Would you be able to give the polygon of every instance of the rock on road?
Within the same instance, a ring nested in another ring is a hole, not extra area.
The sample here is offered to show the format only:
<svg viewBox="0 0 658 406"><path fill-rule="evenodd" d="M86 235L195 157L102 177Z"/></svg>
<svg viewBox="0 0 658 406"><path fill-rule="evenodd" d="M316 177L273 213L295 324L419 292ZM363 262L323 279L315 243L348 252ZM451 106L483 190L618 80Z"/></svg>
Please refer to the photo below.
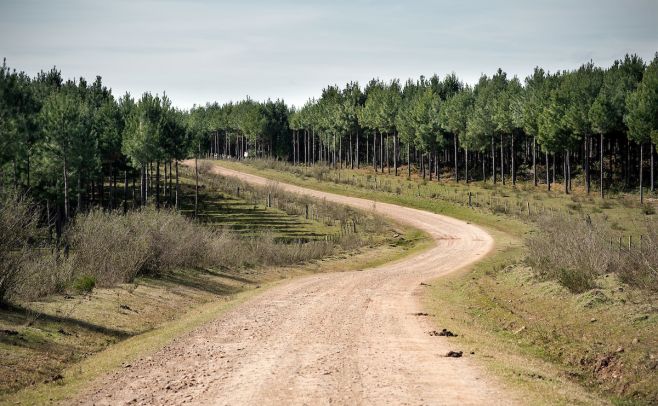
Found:
<svg viewBox="0 0 658 406"><path fill-rule="evenodd" d="M98 380L76 402L80 404L211 404L215 405L320 404L510 404L519 402L501 383L487 375L467 355L463 358L448 358L444 356L449 350L459 350L449 338L429 336L428 331L435 328L426 317L417 317L412 314L421 311L421 283L471 264L484 256L494 246L491 236L480 228L452 218L406 207L332 194L279 183L284 190L377 212L426 231L437 243L428 250L376 268L360 271L321 274L295 279L267 290L251 300L233 308L209 323L177 339L148 358ZM263 185L271 180L212 165L215 174L238 177L247 182Z"/></svg>

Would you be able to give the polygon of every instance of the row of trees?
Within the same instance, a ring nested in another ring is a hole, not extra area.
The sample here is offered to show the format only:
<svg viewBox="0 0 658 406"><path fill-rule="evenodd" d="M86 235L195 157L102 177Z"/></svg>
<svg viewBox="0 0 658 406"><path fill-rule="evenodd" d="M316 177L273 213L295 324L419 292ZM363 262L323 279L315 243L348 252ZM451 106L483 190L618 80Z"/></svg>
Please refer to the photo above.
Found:
<svg viewBox="0 0 658 406"><path fill-rule="evenodd" d="M575 70L551 73L539 68L522 81L499 70L491 76L483 75L475 86L464 85L453 73L442 79L436 76L408 82L371 80L363 89L356 83L349 83L343 88L328 85L317 100L312 98L303 107L287 109L282 103L276 132L264 127L274 119L265 112L272 103L259 104L249 100L234 104L206 106L205 110L210 116L224 118L211 120L212 135L224 141L208 149L211 153L242 158L246 149L258 155L269 155L308 165L321 161L336 167L361 167L365 161L377 171L393 171L397 176L400 163L406 163L409 176L414 167L430 179L450 169L456 181L486 180L516 183L519 175L532 179L534 184L545 183L549 189L560 179L566 194L571 192L575 175L582 174L582 186L589 193L598 171L598 191L602 197L606 188L627 189L644 184L647 170L650 176L649 187L654 190L654 169L655 145L658 141L658 55L648 66L636 55L627 55L606 69L588 63ZM251 114L235 114L239 109L247 109Z"/></svg>
<svg viewBox="0 0 658 406"><path fill-rule="evenodd" d="M49 208L60 226L75 213L97 204L111 209L141 205L153 200L155 205L178 205L177 161L191 156L272 157L306 165L324 162L336 167L372 165L375 171L398 174L401 164L406 165L407 176L414 170L431 179L450 172L456 181L516 182L520 176L549 188L560 179L566 193L572 191L572 178L578 176L587 193L596 184L602 196L606 188L628 189L645 184L648 171L650 188L653 192L655 147L658 140L658 54L647 66L638 56L625 56L606 69L588 63L575 70L551 73L537 67L523 82L499 70L491 76L483 75L473 87L462 83L456 75L423 77L405 82L372 80L363 88L357 83L326 87L318 99L312 99L299 108L288 107L282 100L259 102L249 99L223 104L208 104L183 111L174 107L166 95L143 94L137 101L128 94L116 99L98 76L92 84L82 79L65 81L55 68L32 77L3 65L0 71L0 185L22 189ZM164 167L164 182L160 172Z"/></svg>

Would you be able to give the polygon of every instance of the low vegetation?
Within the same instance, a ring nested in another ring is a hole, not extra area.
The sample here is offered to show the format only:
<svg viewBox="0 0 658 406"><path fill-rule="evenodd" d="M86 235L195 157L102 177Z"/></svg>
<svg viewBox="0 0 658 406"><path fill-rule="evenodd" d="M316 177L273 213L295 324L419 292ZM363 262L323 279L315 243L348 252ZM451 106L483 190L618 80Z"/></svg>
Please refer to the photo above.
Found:
<svg viewBox="0 0 658 406"><path fill-rule="evenodd" d="M633 242L632 237L625 241L603 221L591 217L569 216L542 216L537 222L538 230L527 238L527 262L537 274L544 278L556 280L573 292L580 293L596 288L596 279L605 275L614 274L624 283L643 289L658 292L658 220L654 219L647 220L643 227L647 232Z"/></svg>

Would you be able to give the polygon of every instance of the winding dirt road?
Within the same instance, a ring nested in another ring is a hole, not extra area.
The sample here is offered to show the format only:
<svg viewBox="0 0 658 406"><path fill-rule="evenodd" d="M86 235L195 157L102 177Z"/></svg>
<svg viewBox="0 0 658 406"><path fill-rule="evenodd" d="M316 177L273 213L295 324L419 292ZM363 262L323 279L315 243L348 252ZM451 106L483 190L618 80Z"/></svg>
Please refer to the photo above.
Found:
<svg viewBox="0 0 658 406"><path fill-rule="evenodd" d="M512 404L518 401L497 382L486 376L467 354L462 358L448 358L444 356L448 350L459 350L450 338L429 336L428 331L435 328L427 318L412 315L422 310L419 298L421 293L420 283L461 268L483 257L493 246L492 238L480 228L455 219L419 210L316 191L290 185L279 184L285 190L369 210L373 209L397 221L408 223L429 233L436 242L434 247L417 255L373 269L351 272L320 274L296 279L268 290L251 300L234 308L206 325L176 340L150 357L101 380L77 401L81 404L217 404L221 405L358 404ZM213 165L214 173L240 178L254 184L267 184L269 180Z"/></svg>

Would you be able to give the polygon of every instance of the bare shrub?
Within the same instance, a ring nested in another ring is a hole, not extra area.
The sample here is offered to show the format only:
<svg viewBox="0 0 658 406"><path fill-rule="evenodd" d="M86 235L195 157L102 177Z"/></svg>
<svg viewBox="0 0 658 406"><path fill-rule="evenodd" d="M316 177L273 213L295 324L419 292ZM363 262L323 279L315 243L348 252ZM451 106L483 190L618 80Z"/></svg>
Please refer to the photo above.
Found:
<svg viewBox="0 0 658 406"><path fill-rule="evenodd" d="M654 220L647 224L648 235L643 236L643 240L630 248L612 243L619 238L603 220L596 221L587 216L582 217L566 216L545 216L538 219L538 231L526 239L529 252L527 261L539 275L545 278L557 280L573 292L582 292L593 288L597 277L610 273L616 273L625 283L658 292L658 223Z"/></svg>
<svg viewBox="0 0 658 406"><path fill-rule="evenodd" d="M137 275L146 273L153 274L180 268L211 267L227 267L232 268L275 265L286 265L320 258L332 254L336 248L333 241L319 241L286 243L277 241L271 235L243 238L228 231L214 231L173 211L146 209L124 215L95 211L79 216L66 234L71 244L70 268L74 270L72 278L76 280L82 276L93 277L97 286L107 286L120 282L130 281ZM348 245L347 239L343 244Z"/></svg>
<svg viewBox="0 0 658 406"><path fill-rule="evenodd" d="M0 303L21 288L21 275L22 264L32 256L32 247L37 243L38 233L39 209L27 196L10 191L0 194Z"/></svg>
<svg viewBox="0 0 658 406"><path fill-rule="evenodd" d="M20 265L20 271L17 276L15 285L7 299L12 301L19 300L35 300L46 295L63 291L69 282L71 277L71 271L68 263L58 252L47 249L42 249L38 250L32 250L29 255L24 256Z"/></svg>
<svg viewBox="0 0 658 406"><path fill-rule="evenodd" d="M197 167L200 175L201 174L206 174L211 172L213 167L213 166L210 162L203 160L198 160L197 163Z"/></svg>
<svg viewBox="0 0 658 406"><path fill-rule="evenodd" d="M77 216L74 223L67 231L67 238L72 247L70 259L71 267L77 275L86 275L95 277L97 286L109 286L116 283L132 280L143 268L149 257L149 251L150 241L139 227L136 221L140 213L130 213L125 216L96 210L89 213Z"/></svg>

